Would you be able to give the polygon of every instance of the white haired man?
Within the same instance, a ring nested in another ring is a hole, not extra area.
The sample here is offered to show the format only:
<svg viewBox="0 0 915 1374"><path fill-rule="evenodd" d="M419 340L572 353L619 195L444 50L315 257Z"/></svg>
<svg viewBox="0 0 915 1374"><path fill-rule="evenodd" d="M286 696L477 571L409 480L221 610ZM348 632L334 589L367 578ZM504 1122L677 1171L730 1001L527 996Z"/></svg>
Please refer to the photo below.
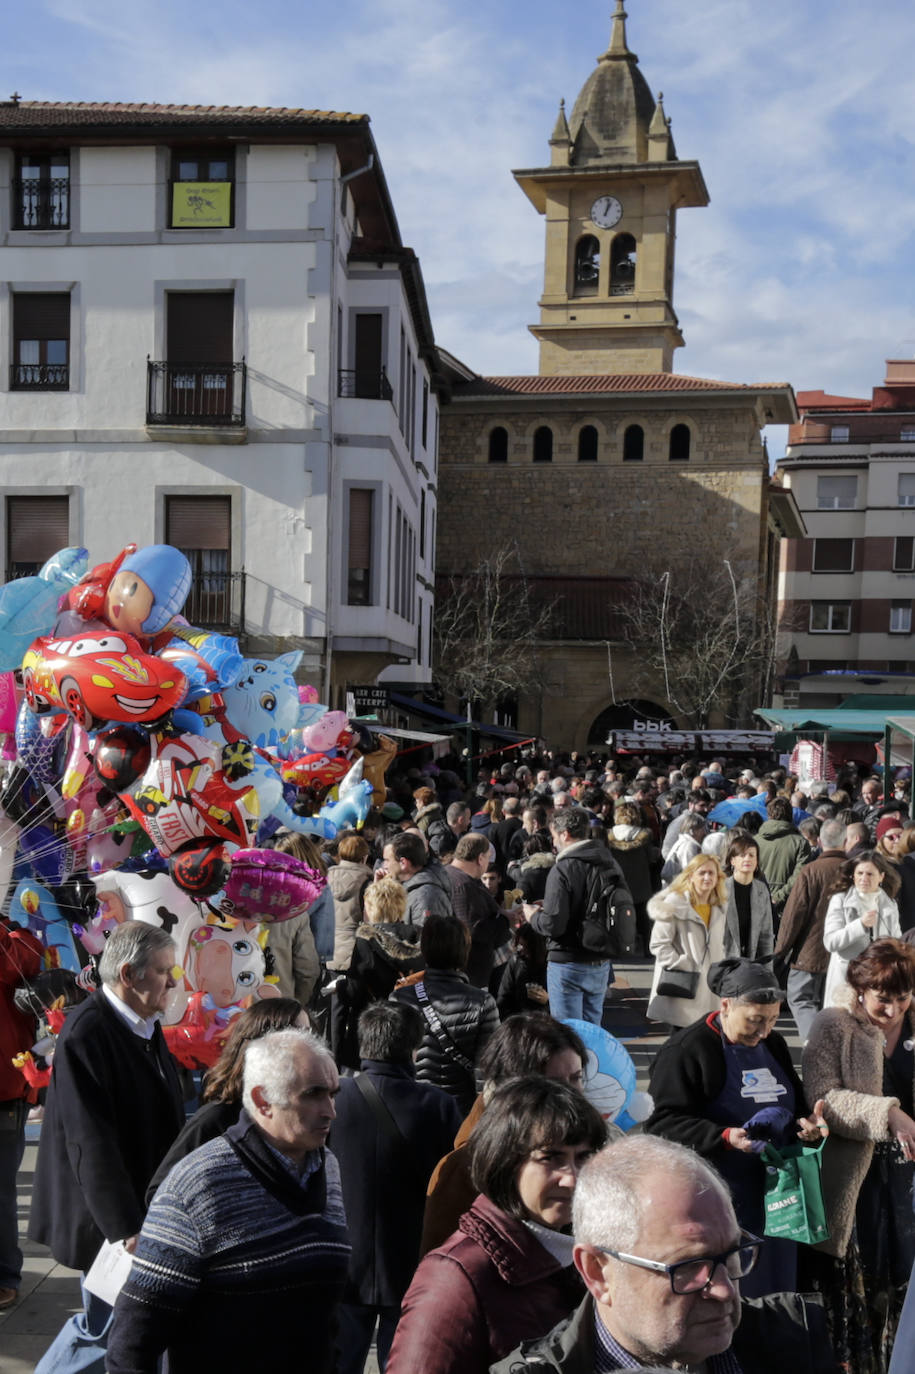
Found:
<svg viewBox="0 0 915 1374"><path fill-rule="evenodd" d="M200 1374L201 1370L245 1370L258 1368L266 1357L275 1369L297 1369L305 1362L311 1374L329 1374L334 1365L336 1314L346 1277L349 1251L337 1163L324 1147L334 1116L339 1080L331 1052L312 1032L293 1029L274 1032L248 1044L245 1055L242 1111L237 1125L180 1160L159 1187L138 1239L133 1267L115 1306L108 1351L108 1374L156 1374L160 1355L167 1350L169 1374Z"/></svg>
<svg viewBox="0 0 915 1374"><path fill-rule="evenodd" d="M183 1123L183 1102L177 1073L158 1023L174 985L175 944L160 927L134 921L119 924L107 940L99 965L102 987L68 1016L58 1040L40 1140L28 1236L48 1246L58 1263L86 1272L104 1241L124 1241L132 1249L144 1218L146 1187ZM111 1307L84 1289L84 1311L69 1319L36 1367L40 1374L61 1374L62 1370L103 1371Z"/></svg>
<svg viewBox="0 0 915 1374"><path fill-rule="evenodd" d="M837 1374L821 1306L792 1292L751 1301L740 1298L740 1277L751 1270L762 1241L739 1231L727 1187L713 1169L693 1151L657 1137L631 1136L612 1143L589 1160L579 1176L573 1204L574 1262L589 1292L575 1312L541 1340L526 1343L493 1368L493 1374L523 1374L526 1370L564 1374L597 1374L652 1366L700 1368L704 1374Z"/></svg>

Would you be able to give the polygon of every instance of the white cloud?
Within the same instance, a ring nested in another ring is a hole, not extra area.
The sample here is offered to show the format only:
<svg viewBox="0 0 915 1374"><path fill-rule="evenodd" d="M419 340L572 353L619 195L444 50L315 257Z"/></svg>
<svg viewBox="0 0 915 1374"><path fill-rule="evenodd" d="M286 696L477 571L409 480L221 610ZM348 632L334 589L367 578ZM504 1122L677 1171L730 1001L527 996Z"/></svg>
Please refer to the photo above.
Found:
<svg viewBox="0 0 915 1374"><path fill-rule="evenodd" d="M30 98L137 99L199 103L278 104L369 112L404 238L421 256L437 338L477 371L535 371L537 348L526 327L537 320L545 225L512 181L511 168L544 165L559 95L570 105L608 39L610 5L580 6L569 23L545 0L529 0L522 13L514 0L336 0L263 0L256 12L241 1L37 0L8 33L6 78ZM680 215L676 301L688 343L675 363L679 371L742 380L791 380L796 386L865 395L881 378L884 357L915 352L911 294L915 192L915 137L911 120L915 10L908 0L886 0L864 12L857 0L773 0L763 9L753 0L630 0L628 34L652 90L663 89L680 156L701 161L713 204Z"/></svg>

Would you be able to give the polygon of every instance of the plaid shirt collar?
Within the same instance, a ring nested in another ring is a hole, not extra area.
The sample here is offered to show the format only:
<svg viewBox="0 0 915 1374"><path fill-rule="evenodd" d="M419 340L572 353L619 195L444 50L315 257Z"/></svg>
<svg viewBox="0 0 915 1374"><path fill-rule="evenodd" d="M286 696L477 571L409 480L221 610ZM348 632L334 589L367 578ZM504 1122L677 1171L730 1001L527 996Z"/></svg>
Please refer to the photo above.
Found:
<svg viewBox="0 0 915 1374"><path fill-rule="evenodd" d="M612 1374L612 1371L641 1369L644 1364L618 1344L602 1322L595 1306L594 1317L594 1374ZM720 1354L711 1356L704 1364L709 1374L742 1374L740 1365L732 1351L728 1349Z"/></svg>

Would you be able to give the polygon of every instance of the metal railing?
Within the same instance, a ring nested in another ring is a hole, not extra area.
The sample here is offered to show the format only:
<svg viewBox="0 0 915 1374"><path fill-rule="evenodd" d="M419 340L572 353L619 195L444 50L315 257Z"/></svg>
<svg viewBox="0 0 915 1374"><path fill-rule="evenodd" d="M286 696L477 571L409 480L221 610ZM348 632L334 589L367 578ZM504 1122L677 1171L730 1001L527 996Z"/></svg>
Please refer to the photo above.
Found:
<svg viewBox="0 0 915 1374"><path fill-rule="evenodd" d="M210 572L193 574L190 593L181 613L190 624L204 629L237 630L243 633L245 627L246 574L243 570L239 572Z"/></svg>
<svg viewBox="0 0 915 1374"><path fill-rule="evenodd" d="M17 178L13 182L13 229L65 229L69 227L70 177L48 179Z"/></svg>
<svg viewBox="0 0 915 1374"><path fill-rule="evenodd" d="M10 368L10 390L67 390L69 386L69 364L13 363Z"/></svg>
<svg viewBox="0 0 915 1374"><path fill-rule="evenodd" d="M340 397L393 401L393 389L383 368L379 371L355 370L340 370L338 393Z"/></svg>
<svg viewBox="0 0 915 1374"><path fill-rule="evenodd" d="M147 424L192 425L219 427L244 427L246 418L246 365L244 361L226 364L214 363L157 362L147 359Z"/></svg>

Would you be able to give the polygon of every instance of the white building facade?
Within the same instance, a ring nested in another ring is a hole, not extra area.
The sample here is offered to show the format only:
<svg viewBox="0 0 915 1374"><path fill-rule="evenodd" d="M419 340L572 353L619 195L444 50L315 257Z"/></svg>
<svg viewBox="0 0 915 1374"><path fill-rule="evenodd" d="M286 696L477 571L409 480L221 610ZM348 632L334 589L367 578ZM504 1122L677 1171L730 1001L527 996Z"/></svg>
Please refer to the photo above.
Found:
<svg viewBox="0 0 915 1374"><path fill-rule="evenodd" d="M195 574L187 618L237 634L250 653L304 648L303 676L339 705L349 684L371 683L386 669L402 683L424 683L430 676L438 422L435 349L419 264L401 238L366 116L294 110L9 102L0 107L0 557L4 578L32 571L58 546L84 544L98 562L128 543L170 542L186 550Z"/></svg>
<svg viewBox="0 0 915 1374"><path fill-rule="evenodd" d="M886 363L886 377L869 399L830 396L820 392L798 393L799 424L791 427L786 455L777 465L783 484L793 492L806 524L808 537L783 541L779 582L779 640L785 707L835 708L847 695L915 696L915 641L913 619L915 592L915 360L892 360Z"/></svg>

